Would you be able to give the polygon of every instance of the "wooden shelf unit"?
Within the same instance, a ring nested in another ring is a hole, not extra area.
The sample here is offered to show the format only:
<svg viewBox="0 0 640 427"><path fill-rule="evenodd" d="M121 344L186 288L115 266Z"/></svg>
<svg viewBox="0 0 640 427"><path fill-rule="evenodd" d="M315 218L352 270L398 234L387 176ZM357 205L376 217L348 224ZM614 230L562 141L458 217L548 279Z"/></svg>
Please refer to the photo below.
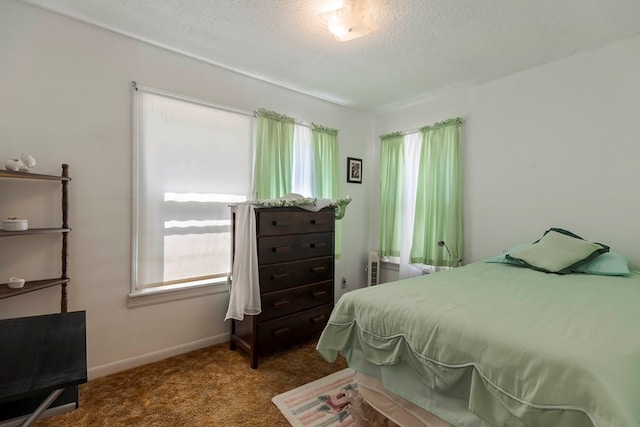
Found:
<svg viewBox="0 0 640 427"><path fill-rule="evenodd" d="M60 181L62 184L61 205L62 219L62 226L59 228L34 228L22 231L6 231L0 230L0 238L17 237L29 235L60 233L62 237L61 260L61 277L57 278L27 281L22 288L14 289L8 287L6 283L0 284L0 299L3 299L24 294L54 286L61 286L61 312L67 312L67 285L70 280L67 274L68 258L68 234L71 230L68 221L68 182L72 180L69 176L69 165L63 163L61 176L38 174L26 172L15 172L3 170L0 171L0 179L13 179L51 181Z"/></svg>

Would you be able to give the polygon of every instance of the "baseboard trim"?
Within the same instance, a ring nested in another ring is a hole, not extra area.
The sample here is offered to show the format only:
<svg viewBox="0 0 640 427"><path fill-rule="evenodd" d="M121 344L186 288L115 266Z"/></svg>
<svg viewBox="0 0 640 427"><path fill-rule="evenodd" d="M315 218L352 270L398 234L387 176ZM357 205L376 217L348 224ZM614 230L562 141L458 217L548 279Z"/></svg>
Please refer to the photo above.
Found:
<svg viewBox="0 0 640 427"><path fill-rule="evenodd" d="M87 372L88 380L90 380L158 361L184 353L224 342L230 340L230 333L222 334L191 342L132 357L89 368Z"/></svg>

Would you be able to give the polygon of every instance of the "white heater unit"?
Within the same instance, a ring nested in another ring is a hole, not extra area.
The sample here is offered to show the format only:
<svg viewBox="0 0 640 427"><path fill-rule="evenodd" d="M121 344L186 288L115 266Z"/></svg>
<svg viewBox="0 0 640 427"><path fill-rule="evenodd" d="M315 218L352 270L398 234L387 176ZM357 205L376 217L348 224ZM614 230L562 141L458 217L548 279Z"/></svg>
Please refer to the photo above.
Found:
<svg viewBox="0 0 640 427"><path fill-rule="evenodd" d="M379 276L380 258L378 252L369 252L368 258L367 271L367 286L373 286L379 284Z"/></svg>

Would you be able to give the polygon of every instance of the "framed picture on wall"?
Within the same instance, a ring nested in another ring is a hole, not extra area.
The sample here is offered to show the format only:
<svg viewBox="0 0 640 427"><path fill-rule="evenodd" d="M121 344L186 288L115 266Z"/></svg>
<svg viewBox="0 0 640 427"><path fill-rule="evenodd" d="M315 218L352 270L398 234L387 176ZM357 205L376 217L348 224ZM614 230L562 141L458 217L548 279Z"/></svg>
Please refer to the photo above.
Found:
<svg viewBox="0 0 640 427"><path fill-rule="evenodd" d="M362 183L362 159L347 157L347 182L352 183Z"/></svg>

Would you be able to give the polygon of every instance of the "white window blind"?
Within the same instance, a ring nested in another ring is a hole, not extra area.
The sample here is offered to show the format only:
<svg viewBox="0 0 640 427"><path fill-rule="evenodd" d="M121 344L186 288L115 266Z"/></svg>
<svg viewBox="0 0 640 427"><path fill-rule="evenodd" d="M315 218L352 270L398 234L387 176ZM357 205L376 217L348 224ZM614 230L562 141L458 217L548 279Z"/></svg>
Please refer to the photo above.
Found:
<svg viewBox="0 0 640 427"><path fill-rule="evenodd" d="M230 244L231 229L229 204L248 200L251 189L252 142L253 116L230 111L186 98L143 90L139 87L134 93L134 241L132 294L152 289L190 286L225 281L230 269Z"/></svg>

